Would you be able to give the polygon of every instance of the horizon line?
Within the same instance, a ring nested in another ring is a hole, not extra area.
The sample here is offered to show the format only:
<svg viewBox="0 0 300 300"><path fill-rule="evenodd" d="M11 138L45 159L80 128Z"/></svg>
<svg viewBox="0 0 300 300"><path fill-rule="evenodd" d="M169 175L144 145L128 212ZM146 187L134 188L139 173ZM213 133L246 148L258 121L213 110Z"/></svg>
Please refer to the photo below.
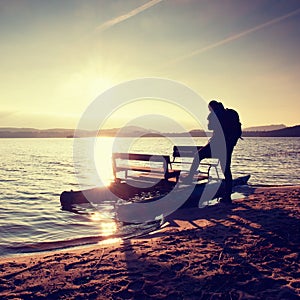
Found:
<svg viewBox="0 0 300 300"><path fill-rule="evenodd" d="M142 129L155 131L160 132L156 129L139 126L128 126L118 127L104 128L95 130L93 129L79 129L75 128L55 127L40 128L32 127L25 127L5 126L0 126L0 130L7 129L29 129L42 131L51 130L71 130L76 131L74 130L91 131L111 130L117 130L128 127L136 127ZM241 128L245 129L259 127L281 126L284 127L280 129L295 127L300 125L300 124L288 125L281 123L283 124L276 124L258 125L254 125L243 127ZM205 130L198 128L191 128L193 129L188 129L189 131L200 130L205 131Z"/></svg>

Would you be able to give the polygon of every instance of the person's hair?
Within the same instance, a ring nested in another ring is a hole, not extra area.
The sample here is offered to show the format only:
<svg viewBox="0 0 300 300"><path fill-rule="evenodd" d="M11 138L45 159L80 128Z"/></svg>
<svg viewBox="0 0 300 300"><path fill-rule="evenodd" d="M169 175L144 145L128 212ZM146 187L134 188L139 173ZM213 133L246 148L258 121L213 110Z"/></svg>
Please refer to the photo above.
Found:
<svg viewBox="0 0 300 300"><path fill-rule="evenodd" d="M218 100L211 100L209 103L209 108L214 111L219 111L224 110L224 107L222 103L217 101Z"/></svg>

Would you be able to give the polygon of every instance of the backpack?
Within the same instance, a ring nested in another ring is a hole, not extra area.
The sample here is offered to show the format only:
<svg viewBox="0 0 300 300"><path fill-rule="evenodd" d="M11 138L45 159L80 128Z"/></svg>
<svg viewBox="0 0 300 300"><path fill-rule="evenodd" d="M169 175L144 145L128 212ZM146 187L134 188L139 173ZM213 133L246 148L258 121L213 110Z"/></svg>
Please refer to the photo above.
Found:
<svg viewBox="0 0 300 300"><path fill-rule="evenodd" d="M234 143L234 146L240 137L242 140L242 130L239 114L233 109L226 108L225 110L224 131L226 132L224 132L228 139Z"/></svg>

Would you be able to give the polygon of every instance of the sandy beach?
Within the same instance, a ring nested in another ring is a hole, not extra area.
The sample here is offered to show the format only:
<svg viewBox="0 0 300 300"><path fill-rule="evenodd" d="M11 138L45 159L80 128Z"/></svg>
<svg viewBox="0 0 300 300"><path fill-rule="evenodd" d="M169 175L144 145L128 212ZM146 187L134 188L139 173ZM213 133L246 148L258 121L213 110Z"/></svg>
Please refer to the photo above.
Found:
<svg viewBox="0 0 300 300"><path fill-rule="evenodd" d="M167 218L165 226L153 234L141 238L84 248L3 258L0 262L0 299L215 299L300 299L300 268L299 264L300 236L300 186L292 187L267 187L255 188L251 194L242 199L235 200L232 206L220 204L199 209L189 209L177 211Z"/></svg>

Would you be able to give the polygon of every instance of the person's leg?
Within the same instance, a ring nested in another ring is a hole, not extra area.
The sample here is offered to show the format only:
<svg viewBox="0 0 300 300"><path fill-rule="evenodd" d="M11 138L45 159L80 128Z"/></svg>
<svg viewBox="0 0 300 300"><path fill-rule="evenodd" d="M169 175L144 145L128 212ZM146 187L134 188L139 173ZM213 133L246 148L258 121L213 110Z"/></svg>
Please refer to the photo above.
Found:
<svg viewBox="0 0 300 300"><path fill-rule="evenodd" d="M198 151L194 157L190 170L188 176L182 181L189 183L191 183L193 179L193 177L196 173L199 166L200 161L205 158L211 158L211 151L210 146L208 143L207 145L203 147Z"/></svg>
<svg viewBox="0 0 300 300"><path fill-rule="evenodd" d="M225 187L223 196L221 200L223 201L221 202L226 202L231 203L232 184L231 162L232 157L233 147L227 147L227 148L226 162L225 162L222 164L221 162L221 166L224 174L225 180L224 179L225 184Z"/></svg>

